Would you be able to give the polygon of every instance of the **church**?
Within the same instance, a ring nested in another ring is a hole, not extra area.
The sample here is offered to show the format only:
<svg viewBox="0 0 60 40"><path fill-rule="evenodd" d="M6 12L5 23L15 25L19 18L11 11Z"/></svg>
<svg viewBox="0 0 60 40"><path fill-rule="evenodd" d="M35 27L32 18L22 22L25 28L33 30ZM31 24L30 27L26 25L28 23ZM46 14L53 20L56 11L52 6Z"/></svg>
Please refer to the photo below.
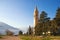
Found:
<svg viewBox="0 0 60 40"><path fill-rule="evenodd" d="M35 35L41 35L44 34L47 35L50 34L50 35L60 35L60 8L59 8L56 10L56 14L55 17L51 20L50 17L47 16L47 13L44 11L41 12L41 14L39 14L39 12L36 6L36 8L34 9L34 33ZM52 14L51 14L52 15ZM39 16L40 15L40 16Z"/></svg>

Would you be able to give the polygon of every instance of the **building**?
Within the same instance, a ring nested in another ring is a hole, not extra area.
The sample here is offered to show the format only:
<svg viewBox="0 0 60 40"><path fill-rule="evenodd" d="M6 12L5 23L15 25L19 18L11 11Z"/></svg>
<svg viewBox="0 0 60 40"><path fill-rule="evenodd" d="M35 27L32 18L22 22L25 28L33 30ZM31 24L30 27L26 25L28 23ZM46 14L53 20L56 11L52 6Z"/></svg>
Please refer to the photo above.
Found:
<svg viewBox="0 0 60 40"><path fill-rule="evenodd" d="M40 16L38 16L39 14L39 10L38 12L37 6L34 10L34 34L37 35L42 35L44 31L44 34L48 35L46 34L50 33L52 35L60 35L60 8L58 8L56 14L55 19L54 17L51 21L50 18L51 17L48 17L46 12L44 11L41 12Z"/></svg>

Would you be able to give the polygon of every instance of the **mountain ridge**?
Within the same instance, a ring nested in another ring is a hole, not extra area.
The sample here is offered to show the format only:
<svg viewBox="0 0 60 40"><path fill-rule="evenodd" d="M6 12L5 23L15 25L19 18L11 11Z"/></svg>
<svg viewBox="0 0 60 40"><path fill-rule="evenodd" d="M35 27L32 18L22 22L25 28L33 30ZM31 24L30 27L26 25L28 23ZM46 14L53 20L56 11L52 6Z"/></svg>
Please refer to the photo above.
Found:
<svg viewBox="0 0 60 40"><path fill-rule="evenodd" d="M14 35L18 35L19 31L21 31L17 28L14 28L14 27L2 22L0 22L0 34L4 35L5 33L6 35L6 30L8 30L14 33Z"/></svg>

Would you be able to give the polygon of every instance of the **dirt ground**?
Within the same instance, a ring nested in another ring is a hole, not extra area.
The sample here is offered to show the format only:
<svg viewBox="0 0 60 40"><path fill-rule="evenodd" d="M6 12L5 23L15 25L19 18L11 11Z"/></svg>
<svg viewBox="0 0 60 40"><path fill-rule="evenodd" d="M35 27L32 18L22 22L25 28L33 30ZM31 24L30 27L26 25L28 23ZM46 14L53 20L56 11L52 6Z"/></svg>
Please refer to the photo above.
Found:
<svg viewBox="0 0 60 40"><path fill-rule="evenodd" d="M19 36L2 36L4 37L0 39L1 40L21 40Z"/></svg>

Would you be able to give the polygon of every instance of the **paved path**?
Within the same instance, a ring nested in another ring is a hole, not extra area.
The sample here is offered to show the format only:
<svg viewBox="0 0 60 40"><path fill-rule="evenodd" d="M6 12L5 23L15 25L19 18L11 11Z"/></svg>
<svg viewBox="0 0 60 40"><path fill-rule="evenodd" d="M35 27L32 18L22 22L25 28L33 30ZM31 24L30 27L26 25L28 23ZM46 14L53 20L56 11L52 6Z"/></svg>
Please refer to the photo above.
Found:
<svg viewBox="0 0 60 40"><path fill-rule="evenodd" d="M4 37L0 39L1 40L21 40L19 36L4 36Z"/></svg>

